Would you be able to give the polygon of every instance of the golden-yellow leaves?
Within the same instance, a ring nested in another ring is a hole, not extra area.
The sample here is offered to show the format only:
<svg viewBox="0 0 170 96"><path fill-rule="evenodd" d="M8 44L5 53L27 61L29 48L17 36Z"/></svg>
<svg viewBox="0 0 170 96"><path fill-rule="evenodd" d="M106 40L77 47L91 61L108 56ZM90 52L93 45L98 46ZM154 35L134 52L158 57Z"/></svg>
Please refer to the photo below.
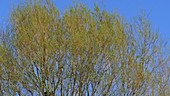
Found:
<svg viewBox="0 0 170 96"><path fill-rule="evenodd" d="M162 86L159 89L163 88L163 83L170 83L166 81L161 77L166 75L162 72L162 68L166 68L167 61L162 56L162 46L159 42L157 35L153 34L149 25L145 20L141 20L139 25L125 22L122 17L117 14L108 12L106 10L102 10L96 5L93 11L86 6L81 4L78 4L70 8L61 14L49 0L32 0L23 6L20 6L12 11L10 22L11 31L3 42L2 46L0 46L0 73L3 72L0 76L6 76L4 85L8 85L9 89L13 91L13 92L6 91L12 94L22 92L22 88L28 91L29 95L33 95L34 92L42 95L46 94L50 96L50 94L56 95L55 92L59 95L63 95L64 96L69 94L78 96L91 95L118 95L122 96L127 95L148 95L151 89L153 93L156 86ZM169 85L165 85L168 86L165 90L169 90ZM160 82L152 82L152 80L158 81ZM160 76L155 75L159 72ZM160 78L155 78L154 76L158 76ZM164 66L162 67L158 68L158 66ZM165 78L168 80L168 76ZM150 87L150 90L146 89Z"/></svg>

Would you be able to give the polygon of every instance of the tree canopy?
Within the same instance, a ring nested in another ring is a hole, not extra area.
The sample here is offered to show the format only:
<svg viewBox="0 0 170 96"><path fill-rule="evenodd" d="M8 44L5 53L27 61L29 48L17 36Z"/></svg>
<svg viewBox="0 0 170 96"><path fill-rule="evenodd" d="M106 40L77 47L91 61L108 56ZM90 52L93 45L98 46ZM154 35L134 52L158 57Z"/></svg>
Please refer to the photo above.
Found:
<svg viewBox="0 0 170 96"><path fill-rule="evenodd" d="M31 96L35 95L40 96L112 96L147 96L151 95L166 96L170 95L169 68L168 64L170 56L164 55L165 43L161 40L159 36L152 28L150 21L143 15L138 17L132 22L127 22L117 13L111 13L106 10L102 10L96 5L94 9L89 9L85 4L76 4L68 9L62 14L50 0L29 0L22 5L19 5L11 12L9 25L2 29L0 33L0 94L5 95L17 95L21 96L26 95Z"/></svg>

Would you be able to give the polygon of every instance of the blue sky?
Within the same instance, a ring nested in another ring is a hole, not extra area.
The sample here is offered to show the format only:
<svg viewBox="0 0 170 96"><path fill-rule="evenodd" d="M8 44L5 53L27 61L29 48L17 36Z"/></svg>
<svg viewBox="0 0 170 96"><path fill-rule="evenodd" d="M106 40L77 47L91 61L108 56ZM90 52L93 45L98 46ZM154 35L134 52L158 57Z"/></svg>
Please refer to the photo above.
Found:
<svg viewBox="0 0 170 96"><path fill-rule="evenodd" d="M150 18L154 29L159 31L160 34L163 39L170 40L170 24L169 26L170 18L170 8L169 3L170 5L170 0L52 0L55 4L59 10L63 11L68 8L69 8L69 6L73 5L73 2L71 1L81 1L88 5L90 8L94 7L94 2L97 2L99 5L100 6L110 12L114 12L114 10L115 10L128 21L132 20L134 17L140 15L141 10L145 10L148 15L149 13L149 18ZM2 24L2 20L3 21L7 20L10 10L16 5L20 3L18 2L23 0L0 0L0 24ZM100 3L104 2L103 3L103 4Z"/></svg>

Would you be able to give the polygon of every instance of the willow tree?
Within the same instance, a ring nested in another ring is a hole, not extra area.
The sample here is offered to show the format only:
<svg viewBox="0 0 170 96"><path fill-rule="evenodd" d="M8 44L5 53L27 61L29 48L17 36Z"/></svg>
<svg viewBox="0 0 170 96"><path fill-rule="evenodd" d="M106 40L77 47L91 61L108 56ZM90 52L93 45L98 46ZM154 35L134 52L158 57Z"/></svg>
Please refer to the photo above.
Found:
<svg viewBox="0 0 170 96"><path fill-rule="evenodd" d="M101 10L97 5L92 11L82 4L78 4L68 9L62 14L61 14L50 0L30 0L29 2L17 7L11 12L9 25L1 31L0 52L0 90L2 95L19 95L58 96L58 95L65 96L117 96L148 95L152 94L153 95L157 94L163 96L170 95L169 82L168 56L163 55L164 43L158 38L158 33L153 32L150 22L144 17L140 17L133 23L126 22L121 16L116 13L110 13L105 10Z"/></svg>

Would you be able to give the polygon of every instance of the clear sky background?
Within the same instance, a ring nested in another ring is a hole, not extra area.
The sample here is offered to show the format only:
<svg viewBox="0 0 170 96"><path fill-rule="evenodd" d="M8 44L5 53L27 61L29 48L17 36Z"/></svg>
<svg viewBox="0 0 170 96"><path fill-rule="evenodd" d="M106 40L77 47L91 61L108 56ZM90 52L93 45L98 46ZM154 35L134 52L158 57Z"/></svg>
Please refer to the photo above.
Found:
<svg viewBox="0 0 170 96"><path fill-rule="evenodd" d="M94 2L97 2L98 5L110 12L114 12L115 10L128 21L132 21L135 16L139 16L141 11L144 10L145 10L151 20L153 27L155 30L159 30L159 32L162 38L169 41L168 46L170 42L170 4L170 0L78 0L77 1L81 1L91 8L95 7L94 6ZM9 14L12 8L18 4L19 4L20 1L24 1L22 0L0 0L0 24L8 19ZM73 2L71 1L76 1L76 0L52 0L60 11L63 11L70 7L69 6L73 5ZM103 3L103 4L100 3L104 2Z"/></svg>

